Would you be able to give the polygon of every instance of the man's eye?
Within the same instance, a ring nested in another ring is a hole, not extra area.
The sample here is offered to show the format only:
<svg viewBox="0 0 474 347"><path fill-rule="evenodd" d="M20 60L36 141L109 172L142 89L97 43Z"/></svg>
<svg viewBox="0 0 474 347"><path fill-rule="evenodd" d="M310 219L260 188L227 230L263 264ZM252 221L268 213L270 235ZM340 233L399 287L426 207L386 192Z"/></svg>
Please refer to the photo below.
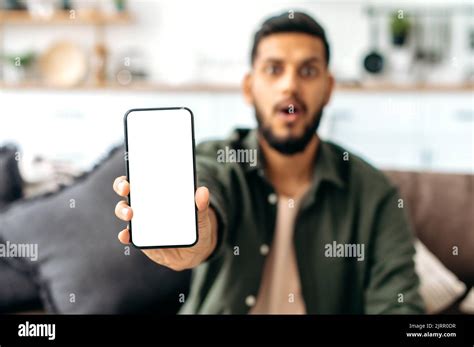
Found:
<svg viewBox="0 0 474 347"><path fill-rule="evenodd" d="M276 65L268 65L267 67L266 65L265 71L267 74L274 75L279 73L280 71L281 73L281 67Z"/></svg>
<svg viewBox="0 0 474 347"><path fill-rule="evenodd" d="M302 77L313 77L317 75L317 68L313 66L306 66L301 69L300 73Z"/></svg>

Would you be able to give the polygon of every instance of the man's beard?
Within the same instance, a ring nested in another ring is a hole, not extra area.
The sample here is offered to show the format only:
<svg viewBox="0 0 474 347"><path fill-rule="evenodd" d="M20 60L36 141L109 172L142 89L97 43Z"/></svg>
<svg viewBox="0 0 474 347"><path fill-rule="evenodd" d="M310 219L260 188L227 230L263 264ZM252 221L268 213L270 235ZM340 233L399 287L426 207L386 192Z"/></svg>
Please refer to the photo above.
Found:
<svg viewBox="0 0 474 347"><path fill-rule="evenodd" d="M284 138L277 137L273 132L271 126L264 126L261 115L256 105L255 106L255 112L258 125L258 131L272 148L285 155L293 155L303 151L316 134L316 132L319 126L323 111L323 107L315 113L310 124L307 125L302 135L297 137L291 135Z"/></svg>

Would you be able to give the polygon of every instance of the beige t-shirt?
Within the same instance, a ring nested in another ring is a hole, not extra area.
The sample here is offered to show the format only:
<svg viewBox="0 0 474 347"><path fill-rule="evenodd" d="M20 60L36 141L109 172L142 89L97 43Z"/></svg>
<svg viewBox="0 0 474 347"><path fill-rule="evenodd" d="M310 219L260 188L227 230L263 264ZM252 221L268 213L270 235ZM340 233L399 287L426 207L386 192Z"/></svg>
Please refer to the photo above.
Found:
<svg viewBox="0 0 474 347"><path fill-rule="evenodd" d="M306 310L300 287L300 279L297 264L293 239L294 227L295 220L298 210L298 205L299 199L293 199L279 195L275 233L272 245L264 265L262 280L256 302L248 314L305 314Z"/></svg>

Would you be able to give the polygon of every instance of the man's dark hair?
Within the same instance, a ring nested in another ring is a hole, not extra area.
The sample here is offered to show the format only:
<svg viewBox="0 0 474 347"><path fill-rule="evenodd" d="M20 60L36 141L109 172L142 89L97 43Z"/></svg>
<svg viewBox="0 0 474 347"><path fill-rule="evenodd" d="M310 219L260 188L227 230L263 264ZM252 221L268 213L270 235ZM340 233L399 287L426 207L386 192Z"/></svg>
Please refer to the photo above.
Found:
<svg viewBox="0 0 474 347"><path fill-rule="evenodd" d="M289 11L283 13L280 15L268 18L262 25L260 29L255 33L254 40L251 52L251 63L253 64L256 56L259 43L264 38L273 34L293 32L296 33L304 33L321 39L324 46L326 58L326 65L329 65L330 53L329 46L324 29L322 27L319 23L310 16L302 12L297 12Z"/></svg>

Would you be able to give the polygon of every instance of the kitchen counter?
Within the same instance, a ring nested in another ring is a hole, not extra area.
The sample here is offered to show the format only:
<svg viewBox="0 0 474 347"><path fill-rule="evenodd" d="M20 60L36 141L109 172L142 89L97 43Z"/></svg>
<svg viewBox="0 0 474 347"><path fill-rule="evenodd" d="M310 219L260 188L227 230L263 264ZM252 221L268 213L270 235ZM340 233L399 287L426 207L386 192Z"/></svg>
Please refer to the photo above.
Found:
<svg viewBox="0 0 474 347"><path fill-rule="evenodd" d="M17 90L23 89L28 90L40 89L43 90L74 91L81 90L92 91L96 90L146 92L182 92L186 93L191 92L210 92L223 93L240 92L240 86L236 84L214 84L198 83L173 85L171 84L146 82L135 82L128 85L121 85L117 83L107 83L102 85L88 84L84 84L73 87L59 87L49 86L36 82L24 82L17 84L12 84L0 82L0 89ZM401 85L385 83L369 83L365 84L357 83L336 83L336 91L353 92L474 92L474 83L434 85L430 84L419 84Z"/></svg>

